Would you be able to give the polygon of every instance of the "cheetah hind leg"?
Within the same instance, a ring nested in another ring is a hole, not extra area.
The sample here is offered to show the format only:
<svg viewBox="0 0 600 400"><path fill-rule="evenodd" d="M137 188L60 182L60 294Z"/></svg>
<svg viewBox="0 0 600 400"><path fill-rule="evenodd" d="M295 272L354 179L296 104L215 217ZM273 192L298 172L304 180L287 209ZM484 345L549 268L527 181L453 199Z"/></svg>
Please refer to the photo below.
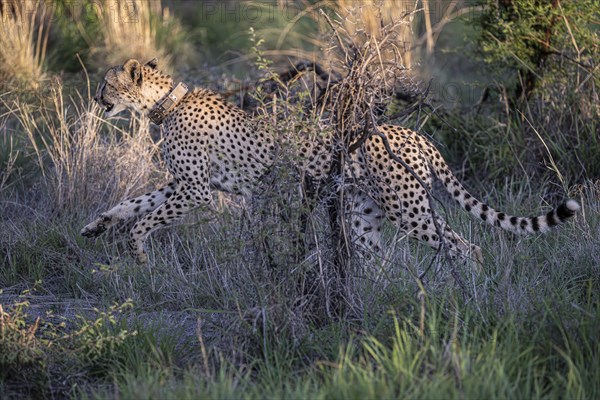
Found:
<svg viewBox="0 0 600 400"><path fill-rule="evenodd" d="M483 265L483 256L481 248L471 243L452 230L441 217L436 216L437 225L443 233L443 243L440 242L438 233L430 213L425 213L418 216L410 224L401 222L403 215L399 212L384 212L377 202L364 193L360 192L352 195L351 210L351 223L353 239L359 246L364 261L372 261L378 257L382 257L381 230L384 220L388 220L399 229L410 237L426 244L435 249L439 249L441 244L447 249L452 259L466 259L477 272L481 272Z"/></svg>
<svg viewBox="0 0 600 400"><path fill-rule="evenodd" d="M381 235L381 228L386 217L379 205L368 196L361 193L354 196L352 200L351 220L353 240L358 243L364 260L369 261L382 256ZM443 230L444 245L453 259L459 258L468 260L477 272L482 272L483 257L481 248L469 242L451 229L442 218L437 217L438 226ZM423 216L415 227L411 229L394 221L390 221L414 239L424 243L437 250L440 246L437 229L430 216Z"/></svg>
<svg viewBox="0 0 600 400"><path fill-rule="evenodd" d="M470 261L476 272L481 272L483 265L483 255L480 247L471 243L450 228L444 219L436 215L437 226L443 233L443 242L440 241L438 231L430 215L420 217L417 222L417 226L411 229L407 232L409 236L422 242L437 250L442 245L448 252L452 259L462 258Z"/></svg>
<svg viewBox="0 0 600 400"><path fill-rule="evenodd" d="M369 266L375 267L378 264L376 260L382 257L381 232L381 228L385 219L385 214L378 205L370 197L363 193L353 195L350 210L350 220L352 237L352 241L357 244L359 256Z"/></svg>

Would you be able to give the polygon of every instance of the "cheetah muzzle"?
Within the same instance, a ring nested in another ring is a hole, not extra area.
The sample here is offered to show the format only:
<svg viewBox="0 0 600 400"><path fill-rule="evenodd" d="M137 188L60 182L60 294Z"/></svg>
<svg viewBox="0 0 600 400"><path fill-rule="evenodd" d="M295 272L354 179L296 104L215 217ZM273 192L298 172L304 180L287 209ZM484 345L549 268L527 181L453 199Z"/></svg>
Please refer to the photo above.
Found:
<svg viewBox="0 0 600 400"><path fill-rule="evenodd" d="M82 229L81 235L94 238L121 221L138 218L130 232L129 245L137 259L142 262L148 260L144 248L147 237L157 229L167 226L199 206L212 206L212 190L248 195L252 187L274 161L275 141L244 112L209 90L197 88L178 98L176 106L161 111L164 130L163 153L167 167L174 179L167 186L135 198L123 201ZM581 208L576 201L570 199L555 209L537 217L519 217L500 212L476 199L462 186L431 142L415 132L398 126L382 125L376 128L384 134L396 156L401 158L418 175L419 179L391 158L379 136L373 134L352 156L352 178L362 180L361 189L351 189L351 224L353 237L364 248L378 253L381 249L381 226L388 221L412 237L436 249L442 245L453 255L475 260L481 264L483 260L481 249L454 232L440 216L432 212L427 192L436 176L462 208L491 225L516 233L543 233L571 218ZM155 58L144 65L131 58L123 64L109 69L94 98L110 117L127 108L149 115L172 94L174 87L172 78L158 70ZM314 144L308 140L303 143L298 167L318 182L327 178L332 160L333 139Z"/></svg>

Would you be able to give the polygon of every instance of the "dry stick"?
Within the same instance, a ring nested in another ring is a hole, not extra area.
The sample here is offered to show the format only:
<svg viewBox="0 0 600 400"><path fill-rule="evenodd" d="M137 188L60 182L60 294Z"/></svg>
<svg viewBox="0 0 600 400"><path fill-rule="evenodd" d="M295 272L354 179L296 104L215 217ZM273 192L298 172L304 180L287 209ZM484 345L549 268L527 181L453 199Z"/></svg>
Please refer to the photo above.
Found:
<svg viewBox="0 0 600 400"><path fill-rule="evenodd" d="M329 221L332 231L333 240L335 248L334 263L339 279L343 282L346 277L346 271L351 253L350 243L349 243L343 219L344 208L344 186L340 185L340 192L337 196L329 200L327 206L329 217ZM335 150L333 162L327 180L333 187L335 178L343 175L345 160L342 148ZM335 311L341 312L342 310L340 301L343 284L341 288L335 288L334 299L338 304Z"/></svg>
<svg viewBox="0 0 600 400"><path fill-rule="evenodd" d="M341 190L337 197L332 197L327 200L327 208L329 216L329 221L332 231L332 238L335 248L334 263L338 277L343 281L345 277L345 272L351 252L344 225L339 219L342 218L344 207L343 200L344 194L342 185ZM323 198L323 192L328 189L335 187L336 177L343 176L344 166L345 161L343 151L337 144L332 149L334 153L329 173L326 179L327 184L320 186L316 194L317 199ZM333 289L333 298L335 306L334 311L338 313L344 310L341 307L343 296L341 296L342 288L338 287ZM331 303L326 300L326 305L327 313L331 315ZM331 101L335 104L340 102L339 97ZM323 101L322 112L327 101ZM342 110L342 115L348 111ZM344 140L340 137L340 143ZM330 87L329 81L327 87ZM325 287L328 283L324 283Z"/></svg>
<svg viewBox="0 0 600 400"><path fill-rule="evenodd" d="M343 221L343 215L345 207L344 200L344 189L342 185L337 196L329 201L328 210L334 245L336 247L334 264L336 267L339 278L344 281L346 271L351 253L350 244L347 236L346 227ZM334 153L331 167L327 179L330 184L334 183L335 177L343 177L345 160L343 148L336 148L338 145L346 142L346 138L343 134L346 130L343 125L345 115L347 115L350 104L343 102L341 110L338 109L337 124L342 123L342 127L338 130L342 133L339 144L334 146ZM349 53L344 44L337 30L328 15L321 8L320 13L325 19L333 31L339 46L345 56L346 64L349 60ZM334 294L334 300L340 300L340 288L337 288ZM340 91L333 103L339 103L342 91ZM341 301L336 310L340 312ZM355 70L351 69L348 74L352 74ZM356 48L352 55L356 56Z"/></svg>
<svg viewBox="0 0 600 400"><path fill-rule="evenodd" d="M430 58L433 52L433 37L431 21L431 17L429 11L429 0L422 0L422 3L424 11L426 34L427 54Z"/></svg>
<svg viewBox="0 0 600 400"><path fill-rule="evenodd" d="M417 115L415 123L415 130L417 131L421 130L419 128L420 123L421 107L418 107L417 110ZM430 89L431 84L433 80L433 78L430 79L426 92L426 96L427 95Z"/></svg>
<svg viewBox="0 0 600 400"><path fill-rule="evenodd" d="M363 145L366 140L371 137L372 133L370 129L368 123L363 130L363 132L360 138L354 143L350 145L348 149L348 153L351 154L354 152Z"/></svg>
<svg viewBox="0 0 600 400"><path fill-rule="evenodd" d="M324 9L319 9L320 15L324 17L328 24L329 24L335 35L339 44L345 55L348 55L348 52L343 43L343 42L340 37L338 32L333 23L329 17L323 10Z"/></svg>
<svg viewBox="0 0 600 400"><path fill-rule="evenodd" d="M423 106L432 107L427 103L425 103L429 93L433 79L431 78L428 84L426 91L422 94L421 98L418 103L407 109L396 113L389 116L385 118L389 120L393 120L410 114L415 111L420 111Z"/></svg>
<svg viewBox="0 0 600 400"><path fill-rule="evenodd" d="M368 120L359 139L348 147L348 153L351 154L352 153L362 146L365 141L371 136L371 132L369 128L369 122ZM383 63L380 48L390 37L391 33L388 33L381 41L379 44L375 38L373 39L380 63L382 71L384 71ZM426 98L430 89L431 81L423 97ZM368 59L366 62L363 62L364 68L368 65L369 61ZM420 104L416 106L420 107Z"/></svg>

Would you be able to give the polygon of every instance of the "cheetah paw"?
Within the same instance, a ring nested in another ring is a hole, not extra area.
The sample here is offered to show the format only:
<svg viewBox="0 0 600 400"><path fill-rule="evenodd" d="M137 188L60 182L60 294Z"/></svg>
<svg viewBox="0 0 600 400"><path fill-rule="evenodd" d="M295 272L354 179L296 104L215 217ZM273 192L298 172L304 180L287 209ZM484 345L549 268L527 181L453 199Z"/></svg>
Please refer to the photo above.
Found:
<svg viewBox="0 0 600 400"><path fill-rule="evenodd" d="M139 241L134 239L130 239L128 243L129 248L136 261L140 264L145 264L148 262L148 258L144 248L144 241Z"/></svg>
<svg viewBox="0 0 600 400"><path fill-rule="evenodd" d="M80 232L82 236L90 238L96 237L100 235L105 232L110 225L111 217L106 215L102 215L91 223L85 226Z"/></svg>

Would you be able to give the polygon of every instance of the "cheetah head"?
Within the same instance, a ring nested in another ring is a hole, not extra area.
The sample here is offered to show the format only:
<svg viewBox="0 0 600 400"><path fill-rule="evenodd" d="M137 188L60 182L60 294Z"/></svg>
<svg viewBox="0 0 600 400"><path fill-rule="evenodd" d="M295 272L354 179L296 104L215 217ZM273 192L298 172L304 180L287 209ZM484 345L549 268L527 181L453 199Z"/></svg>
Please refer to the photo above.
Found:
<svg viewBox="0 0 600 400"><path fill-rule="evenodd" d="M156 74L160 74L157 70L157 59L152 59L144 65L134 59L129 59L124 64L110 68L105 75L94 98L97 103L105 110L105 117L111 117L128 108L138 111L145 109L151 108L155 100L145 96L144 84L146 79Z"/></svg>

